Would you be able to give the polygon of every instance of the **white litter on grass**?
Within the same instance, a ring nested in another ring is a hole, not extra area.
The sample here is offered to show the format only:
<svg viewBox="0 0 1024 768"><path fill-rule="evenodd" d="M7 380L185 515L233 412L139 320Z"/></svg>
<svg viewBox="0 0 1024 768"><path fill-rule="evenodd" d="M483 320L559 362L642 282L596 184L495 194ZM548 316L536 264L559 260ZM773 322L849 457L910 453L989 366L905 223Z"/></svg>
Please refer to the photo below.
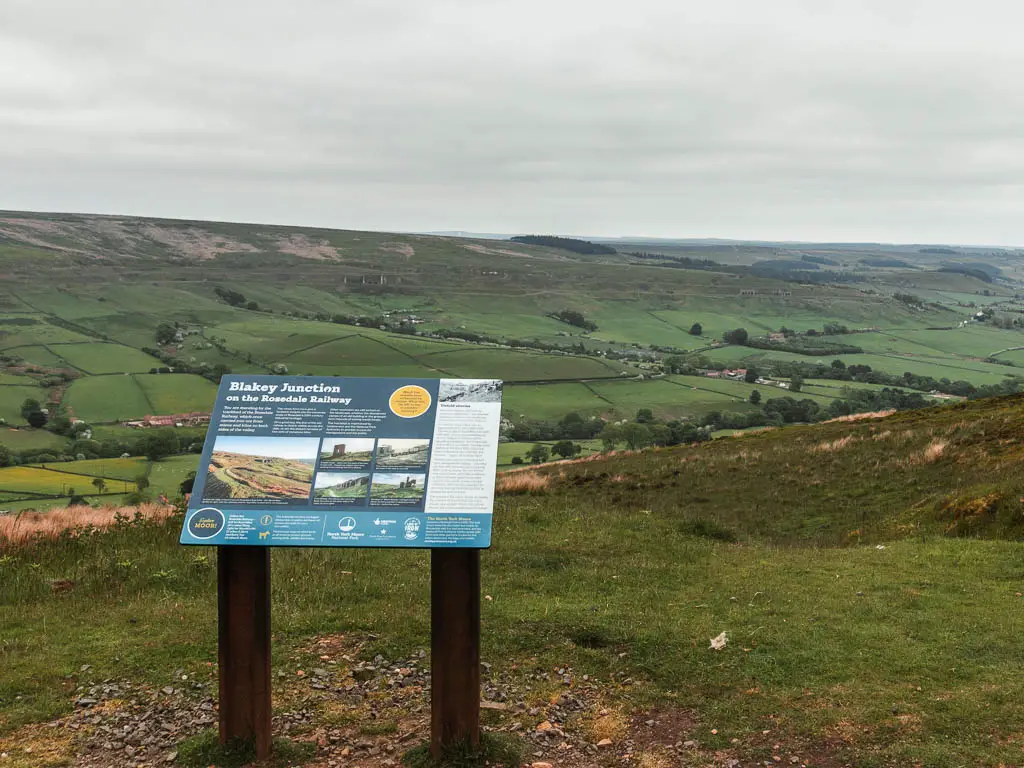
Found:
<svg viewBox="0 0 1024 768"><path fill-rule="evenodd" d="M876 545L876 550L885 550L887 546L883 545L879 544L880 545Z"/></svg>
<svg viewBox="0 0 1024 768"><path fill-rule="evenodd" d="M727 633L723 631L721 634L711 639L709 648L717 651L725 648L727 644Z"/></svg>

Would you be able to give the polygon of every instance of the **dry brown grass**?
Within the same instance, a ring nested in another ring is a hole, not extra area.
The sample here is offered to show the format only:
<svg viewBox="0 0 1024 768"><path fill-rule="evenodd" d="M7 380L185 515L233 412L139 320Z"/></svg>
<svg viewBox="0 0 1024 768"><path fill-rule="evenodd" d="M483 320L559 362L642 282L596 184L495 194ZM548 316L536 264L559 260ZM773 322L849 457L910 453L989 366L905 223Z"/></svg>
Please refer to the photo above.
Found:
<svg viewBox="0 0 1024 768"><path fill-rule="evenodd" d="M638 768L671 768L674 764L670 758L663 754L652 752L645 752L640 754L637 762Z"/></svg>
<svg viewBox="0 0 1024 768"><path fill-rule="evenodd" d="M593 742L596 743L604 739L609 739L613 742L617 742L624 738L627 732L627 719L619 712L609 709L603 709L588 725L588 730Z"/></svg>
<svg viewBox="0 0 1024 768"><path fill-rule="evenodd" d="M520 471L504 473L497 475L495 489L496 493L533 493L545 491L552 481L551 476L534 471Z"/></svg>
<svg viewBox="0 0 1024 768"><path fill-rule="evenodd" d="M933 440L921 453L911 457L910 463L915 464L929 464L938 461L945 453L948 446L948 442L943 440Z"/></svg>
<svg viewBox="0 0 1024 768"><path fill-rule="evenodd" d="M811 447L810 451L815 453L840 451L856 441L856 439L851 435L831 441L826 441Z"/></svg>
<svg viewBox="0 0 1024 768"><path fill-rule="evenodd" d="M25 512L13 515L0 516L0 546L17 546L38 538L55 538L66 531L80 531L93 528L102 529L111 527L119 519L131 520L140 517L146 519L163 519L174 513L174 507L155 503L133 507L99 507L79 506L55 509L44 512Z"/></svg>
<svg viewBox="0 0 1024 768"><path fill-rule="evenodd" d="M866 412L853 414L842 416L827 420L822 423L851 422L884 418L893 415L897 411L894 409Z"/></svg>

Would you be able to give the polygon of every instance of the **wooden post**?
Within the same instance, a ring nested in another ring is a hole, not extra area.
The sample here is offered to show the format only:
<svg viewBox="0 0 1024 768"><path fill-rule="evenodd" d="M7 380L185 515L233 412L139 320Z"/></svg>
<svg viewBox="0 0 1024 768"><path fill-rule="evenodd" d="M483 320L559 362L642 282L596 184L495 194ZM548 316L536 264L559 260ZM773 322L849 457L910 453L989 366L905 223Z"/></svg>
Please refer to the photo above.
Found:
<svg viewBox="0 0 1024 768"><path fill-rule="evenodd" d="M253 743L258 761L269 757L271 750L270 571L270 548L242 546L219 546L218 551L219 691L219 737L222 744L239 739Z"/></svg>
<svg viewBox="0 0 1024 768"><path fill-rule="evenodd" d="M480 695L480 551L476 549L431 549L431 640L432 678L431 702L432 710L431 737L431 752L435 760L440 758L444 746L461 741L475 745L479 743Z"/></svg>

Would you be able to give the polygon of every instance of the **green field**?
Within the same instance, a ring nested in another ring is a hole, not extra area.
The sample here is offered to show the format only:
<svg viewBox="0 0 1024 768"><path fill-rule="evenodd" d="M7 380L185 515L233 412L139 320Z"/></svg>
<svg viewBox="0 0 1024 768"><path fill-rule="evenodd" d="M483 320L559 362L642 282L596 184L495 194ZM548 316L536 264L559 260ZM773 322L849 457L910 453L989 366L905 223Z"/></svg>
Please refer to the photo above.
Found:
<svg viewBox="0 0 1024 768"><path fill-rule="evenodd" d="M170 457L157 462L150 462L148 478L150 483L150 491L154 494L162 494L173 500L180 496L180 484L189 475L197 471L199 462L199 456L195 454Z"/></svg>
<svg viewBox="0 0 1024 768"><path fill-rule="evenodd" d="M147 474L150 462L143 458L118 458L116 459L104 459L86 460L31 466L45 466L48 470L120 480L133 480L140 475Z"/></svg>
<svg viewBox="0 0 1024 768"><path fill-rule="evenodd" d="M525 418L537 420L555 419L569 412L576 412L587 415L600 413L609 409L610 404L582 383L558 383L554 384L521 385L505 386L502 399L503 413L510 418Z"/></svg>
<svg viewBox="0 0 1024 768"><path fill-rule="evenodd" d="M118 344L102 343L54 344L50 348L65 360L75 367L90 374L106 374L128 372L145 372L162 364L159 360L129 347Z"/></svg>
<svg viewBox="0 0 1024 768"><path fill-rule="evenodd" d="M168 415L198 411L203 412L211 412L218 388L208 380L196 375L180 374L159 374L157 375L138 375L134 377L145 398L152 406L151 413Z"/></svg>
<svg viewBox="0 0 1024 768"><path fill-rule="evenodd" d="M10 428L0 428L0 444L14 451L52 450L58 452L69 443L68 439L45 430L29 428L14 429Z"/></svg>
<svg viewBox="0 0 1024 768"><path fill-rule="evenodd" d="M20 412L22 403L27 399L33 399L39 402L45 402L47 393L45 389L32 385L28 386L16 385L0 385L0 418L4 419L10 425L22 425L26 423Z"/></svg>
<svg viewBox="0 0 1024 768"><path fill-rule="evenodd" d="M64 401L74 415L89 422L113 422L131 419L139 419L155 410L132 375L106 376L86 377L75 381L69 388Z"/></svg>
<svg viewBox="0 0 1024 768"><path fill-rule="evenodd" d="M95 467L88 467L93 471L80 474L74 474L76 462L65 462L47 465L47 469L25 466L0 469L0 491L11 494L41 494L57 496L71 496L73 492L82 495L93 495L98 491L92 484L92 478L104 476L96 474ZM110 491L122 491L129 492L135 490L135 483L124 481L118 477L106 478Z"/></svg>
<svg viewBox="0 0 1024 768"><path fill-rule="evenodd" d="M48 348L48 347L33 345L6 349L5 353L23 360L28 364L39 366L46 368L66 368L70 367L68 363Z"/></svg>

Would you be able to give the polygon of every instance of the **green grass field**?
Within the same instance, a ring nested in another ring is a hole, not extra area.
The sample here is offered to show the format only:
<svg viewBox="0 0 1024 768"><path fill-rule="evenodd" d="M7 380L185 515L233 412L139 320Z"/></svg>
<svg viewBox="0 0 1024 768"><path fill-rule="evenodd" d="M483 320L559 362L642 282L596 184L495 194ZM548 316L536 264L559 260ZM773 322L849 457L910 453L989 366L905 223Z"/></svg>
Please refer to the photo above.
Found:
<svg viewBox="0 0 1024 768"><path fill-rule="evenodd" d="M89 422L113 422L123 420L141 418L154 411L153 405L148 400L134 377L129 375L86 377L75 381L69 388L64 402L72 411L74 415Z"/></svg>
<svg viewBox="0 0 1024 768"><path fill-rule="evenodd" d="M26 423L20 412L22 403L27 399L33 399L41 403L46 400L47 391L35 385L26 386L18 385L0 385L0 418L5 419L8 425L22 425Z"/></svg>
<svg viewBox="0 0 1024 768"><path fill-rule="evenodd" d="M148 402L152 404L154 414L176 414L196 411L211 412L216 398L217 386L198 375L176 374L167 374L149 375L135 375L135 380Z"/></svg>
<svg viewBox="0 0 1024 768"><path fill-rule="evenodd" d="M96 493L96 489L92 484L92 478L101 476L92 471L86 474L73 474L73 465L79 462L66 462L45 465L54 469L25 466L0 469L0 491L7 493L43 494L57 496L70 496L74 494L89 495ZM135 483L123 482L118 478L106 478L112 492L123 489L129 492L135 490Z"/></svg>
<svg viewBox="0 0 1024 768"><path fill-rule="evenodd" d="M74 474L92 476L116 480L133 480L140 475L147 474L150 462L143 458L134 458L100 459L31 465L35 467L45 466L48 470Z"/></svg>
<svg viewBox="0 0 1024 768"><path fill-rule="evenodd" d="M172 500L180 495L179 485L188 475L197 471L199 462L199 456L195 454L170 457L157 462L151 462L148 477L150 484L150 490L155 494L163 494Z"/></svg>
<svg viewBox="0 0 1024 768"><path fill-rule="evenodd" d="M162 364L159 360L129 347L118 344L102 343L85 343L52 345L51 349L73 366L90 374L106 374L126 372L145 372Z"/></svg>
<svg viewBox="0 0 1024 768"><path fill-rule="evenodd" d="M46 368L69 368L70 366L67 362L53 352L47 347L36 345L13 347L5 350L5 354L11 355L26 362L27 364L39 366Z"/></svg>
<svg viewBox="0 0 1024 768"><path fill-rule="evenodd" d="M59 451L65 446L69 444L69 439L41 429L25 428L18 429L8 428L0 428L0 444L14 451L49 450Z"/></svg>

